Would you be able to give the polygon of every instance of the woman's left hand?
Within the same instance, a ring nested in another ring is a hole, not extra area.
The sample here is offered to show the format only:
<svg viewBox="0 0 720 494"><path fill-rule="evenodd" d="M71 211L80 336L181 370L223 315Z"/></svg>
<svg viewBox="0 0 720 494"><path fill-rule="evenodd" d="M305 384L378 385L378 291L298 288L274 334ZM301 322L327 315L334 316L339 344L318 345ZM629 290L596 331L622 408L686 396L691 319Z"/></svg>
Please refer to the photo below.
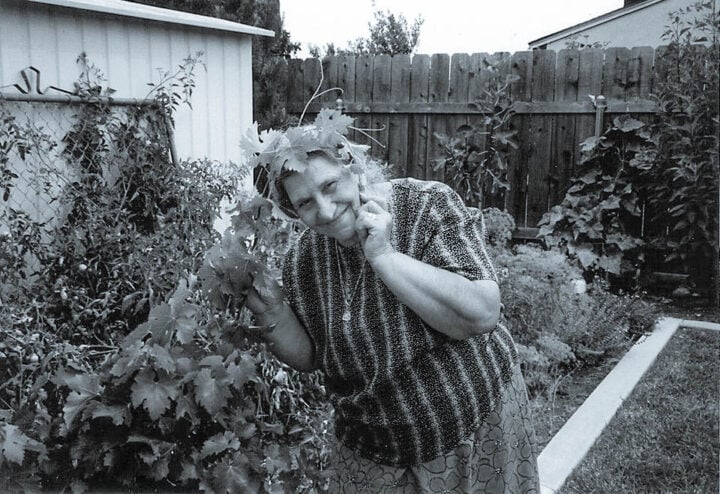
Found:
<svg viewBox="0 0 720 494"><path fill-rule="evenodd" d="M360 192L360 197L362 206L358 209L355 227L361 242L366 259L371 261L381 255L393 252L394 250L391 240L392 236L392 215L380 204L386 204L386 202L382 197Z"/></svg>

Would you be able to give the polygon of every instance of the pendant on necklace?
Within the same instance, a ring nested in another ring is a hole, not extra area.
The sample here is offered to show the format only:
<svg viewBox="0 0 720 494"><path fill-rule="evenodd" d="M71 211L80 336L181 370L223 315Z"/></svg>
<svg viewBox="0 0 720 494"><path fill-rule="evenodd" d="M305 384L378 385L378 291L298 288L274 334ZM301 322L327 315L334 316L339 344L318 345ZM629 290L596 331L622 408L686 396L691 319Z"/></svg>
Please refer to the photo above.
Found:
<svg viewBox="0 0 720 494"><path fill-rule="evenodd" d="M351 320L351 314L349 308L348 308L343 312L342 319L343 321L347 323L348 322Z"/></svg>

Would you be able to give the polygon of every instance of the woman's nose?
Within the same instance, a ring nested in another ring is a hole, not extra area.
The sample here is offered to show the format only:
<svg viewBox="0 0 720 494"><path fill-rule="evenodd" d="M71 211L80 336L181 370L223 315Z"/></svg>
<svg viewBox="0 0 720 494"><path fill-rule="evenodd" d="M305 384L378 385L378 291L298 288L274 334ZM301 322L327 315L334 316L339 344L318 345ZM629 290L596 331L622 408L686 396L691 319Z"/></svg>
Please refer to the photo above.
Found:
<svg viewBox="0 0 720 494"><path fill-rule="evenodd" d="M324 222L332 220L334 217L334 206L333 202L325 198L318 199L317 208L317 217L320 222Z"/></svg>

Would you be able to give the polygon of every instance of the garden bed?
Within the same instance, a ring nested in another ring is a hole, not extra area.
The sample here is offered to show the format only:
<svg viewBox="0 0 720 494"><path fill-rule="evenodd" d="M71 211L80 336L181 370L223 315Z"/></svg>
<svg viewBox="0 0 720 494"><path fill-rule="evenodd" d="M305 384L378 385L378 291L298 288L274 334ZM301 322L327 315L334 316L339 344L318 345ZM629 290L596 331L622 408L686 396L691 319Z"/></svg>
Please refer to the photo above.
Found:
<svg viewBox="0 0 720 494"><path fill-rule="evenodd" d="M720 448L718 434L717 383L720 379L720 367L717 363L720 352L720 336L717 332L681 329L666 346L657 361L638 385L573 475L566 483L562 492L718 492L717 464Z"/></svg>
<svg viewBox="0 0 720 494"><path fill-rule="evenodd" d="M622 357L624 353L620 352L607 357L596 366L579 368L563 377L555 388L552 397L538 396L531 400L531 406L533 413L535 428L539 451L545 447L559 430L607 375ZM711 322L720 322L720 308L710 307L708 300L670 300L666 298L654 297L646 297L647 301L657 307L660 317L671 317L688 320L699 320Z"/></svg>

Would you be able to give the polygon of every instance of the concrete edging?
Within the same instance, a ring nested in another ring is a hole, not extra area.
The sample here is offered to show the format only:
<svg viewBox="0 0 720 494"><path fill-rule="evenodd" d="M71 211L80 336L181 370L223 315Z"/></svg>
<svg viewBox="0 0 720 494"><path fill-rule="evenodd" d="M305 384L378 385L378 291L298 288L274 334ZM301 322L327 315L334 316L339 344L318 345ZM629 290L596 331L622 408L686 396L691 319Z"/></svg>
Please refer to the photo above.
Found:
<svg viewBox="0 0 720 494"><path fill-rule="evenodd" d="M538 466L542 494L552 494L559 490L573 471L579 464L636 385L680 326L720 330L720 324L687 321L673 318L664 318L659 320L651 334L641 339L631 348L557 433L538 456Z"/></svg>

